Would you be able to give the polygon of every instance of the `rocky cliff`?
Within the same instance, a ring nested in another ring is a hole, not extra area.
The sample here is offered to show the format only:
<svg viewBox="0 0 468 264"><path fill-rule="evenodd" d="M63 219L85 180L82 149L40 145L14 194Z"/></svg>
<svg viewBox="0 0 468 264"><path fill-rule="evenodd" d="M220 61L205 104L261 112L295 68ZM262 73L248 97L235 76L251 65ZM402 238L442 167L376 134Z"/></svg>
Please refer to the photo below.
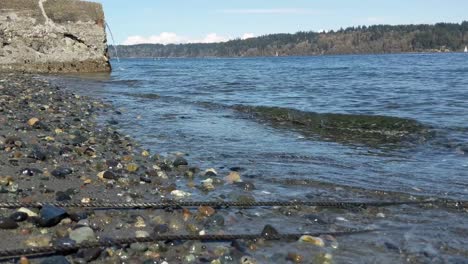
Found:
<svg viewBox="0 0 468 264"><path fill-rule="evenodd" d="M0 0L0 71L15 71L43 73L72 72L103 72L110 71L110 66L107 54L107 45L103 10L101 4L76 0Z"/></svg>

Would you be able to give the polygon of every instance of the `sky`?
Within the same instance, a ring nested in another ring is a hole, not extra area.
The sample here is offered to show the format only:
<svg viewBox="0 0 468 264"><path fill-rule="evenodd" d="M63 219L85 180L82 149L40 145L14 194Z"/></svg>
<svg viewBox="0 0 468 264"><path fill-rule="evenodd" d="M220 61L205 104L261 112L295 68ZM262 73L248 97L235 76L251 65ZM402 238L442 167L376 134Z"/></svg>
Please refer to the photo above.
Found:
<svg viewBox="0 0 468 264"><path fill-rule="evenodd" d="M115 39L115 44L121 44L158 43L162 44L200 42L206 43L226 41L235 38L246 38L275 33L294 33L298 31L313 31L334 30L351 26L381 24L432 24L438 22L452 22L459 23L468 19L468 0L130 0L92 0L103 4L107 22L111 29Z"/></svg>

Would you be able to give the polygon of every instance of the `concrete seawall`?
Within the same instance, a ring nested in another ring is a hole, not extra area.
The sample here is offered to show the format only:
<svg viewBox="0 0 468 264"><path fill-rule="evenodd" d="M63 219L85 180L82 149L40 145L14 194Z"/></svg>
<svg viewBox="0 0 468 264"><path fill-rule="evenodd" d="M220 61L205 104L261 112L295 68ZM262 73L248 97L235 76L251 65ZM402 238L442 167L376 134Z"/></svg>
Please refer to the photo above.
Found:
<svg viewBox="0 0 468 264"><path fill-rule="evenodd" d="M0 0L0 71L13 72L53 73L82 72L107 72L111 70L107 53L107 42L105 29L104 14L101 4L76 0Z"/></svg>

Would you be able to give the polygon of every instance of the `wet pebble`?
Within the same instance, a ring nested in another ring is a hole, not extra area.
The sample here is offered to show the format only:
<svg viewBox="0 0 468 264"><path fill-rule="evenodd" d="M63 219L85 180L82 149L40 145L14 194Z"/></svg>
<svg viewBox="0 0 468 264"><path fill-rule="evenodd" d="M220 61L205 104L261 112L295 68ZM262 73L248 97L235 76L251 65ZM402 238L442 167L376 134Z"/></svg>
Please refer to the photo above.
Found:
<svg viewBox="0 0 468 264"><path fill-rule="evenodd" d="M27 220L29 216L28 215L28 214L24 212L20 212L19 211L15 212L9 216L9 218L16 222L22 222Z"/></svg>
<svg viewBox="0 0 468 264"><path fill-rule="evenodd" d="M93 229L87 226L84 226L80 227L71 231L69 236L70 238L78 243L81 243L85 241L94 241L96 238Z"/></svg>
<svg viewBox="0 0 468 264"><path fill-rule="evenodd" d="M159 224L154 227L153 232L156 235L161 235L167 233L169 230L169 226L165 224Z"/></svg>
<svg viewBox="0 0 468 264"><path fill-rule="evenodd" d="M73 170L69 168L63 167L61 168L59 168L52 171L51 173L54 177L63 179L67 176L73 173Z"/></svg>
<svg viewBox="0 0 468 264"><path fill-rule="evenodd" d="M63 219L67 216L67 215L66 211L61 208L49 205L45 205L41 208L40 212L39 217L39 225L43 227L51 227L56 225Z"/></svg>
<svg viewBox="0 0 468 264"><path fill-rule="evenodd" d="M9 218L0 218L0 229L15 229L19 227L19 225L13 219Z"/></svg>
<svg viewBox="0 0 468 264"><path fill-rule="evenodd" d="M187 160L185 158L181 157L178 157L174 160L173 165L174 167L185 166L189 165L188 164Z"/></svg>
<svg viewBox="0 0 468 264"><path fill-rule="evenodd" d="M60 202L69 201L71 200L71 196L68 194L64 192L60 191L56 193L56 201Z"/></svg>
<svg viewBox="0 0 468 264"><path fill-rule="evenodd" d="M41 264L70 264L70 262L63 256L54 256L46 258L39 263Z"/></svg>
<svg viewBox="0 0 468 264"><path fill-rule="evenodd" d="M83 259L86 262L91 262L98 259L102 252L102 249L100 248L93 248L89 249L81 249L77 252L76 256L79 258Z"/></svg>
<svg viewBox="0 0 468 264"><path fill-rule="evenodd" d="M44 173L41 170L33 168L25 168L20 171L20 173L21 175L30 176L30 177Z"/></svg>

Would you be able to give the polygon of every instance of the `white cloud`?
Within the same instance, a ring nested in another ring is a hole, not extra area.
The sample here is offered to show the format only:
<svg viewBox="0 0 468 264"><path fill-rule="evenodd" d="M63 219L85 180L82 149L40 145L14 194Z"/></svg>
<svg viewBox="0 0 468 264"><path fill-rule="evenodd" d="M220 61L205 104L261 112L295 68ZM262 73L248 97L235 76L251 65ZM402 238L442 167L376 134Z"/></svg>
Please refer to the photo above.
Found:
<svg viewBox="0 0 468 264"><path fill-rule="evenodd" d="M229 40L231 38L229 37L217 35L216 33L209 33L204 39L200 41L194 41L192 42L206 43L210 43L225 42Z"/></svg>
<svg viewBox="0 0 468 264"><path fill-rule="evenodd" d="M235 39L235 37L223 35L219 35L215 33L209 33L204 37L200 39L192 38L185 36L178 35L172 32L163 32L158 35L154 35L147 37L137 35L128 37L123 43L123 45L148 44L173 44L196 43L210 43L225 42L230 40ZM243 39L251 38L255 36L253 33L244 33L240 38Z"/></svg>
<svg viewBox="0 0 468 264"><path fill-rule="evenodd" d="M317 14L317 11L311 9L299 8L280 8L276 9L231 9L219 10L217 11L221 13L234 14Z"/></svg>
<svg viewBox="0 0 468 264"><path fill-rule="evenodd" d="M253 38L256 36L252 33L244 33L241 37L241 39L246 39Z"/></svg>

